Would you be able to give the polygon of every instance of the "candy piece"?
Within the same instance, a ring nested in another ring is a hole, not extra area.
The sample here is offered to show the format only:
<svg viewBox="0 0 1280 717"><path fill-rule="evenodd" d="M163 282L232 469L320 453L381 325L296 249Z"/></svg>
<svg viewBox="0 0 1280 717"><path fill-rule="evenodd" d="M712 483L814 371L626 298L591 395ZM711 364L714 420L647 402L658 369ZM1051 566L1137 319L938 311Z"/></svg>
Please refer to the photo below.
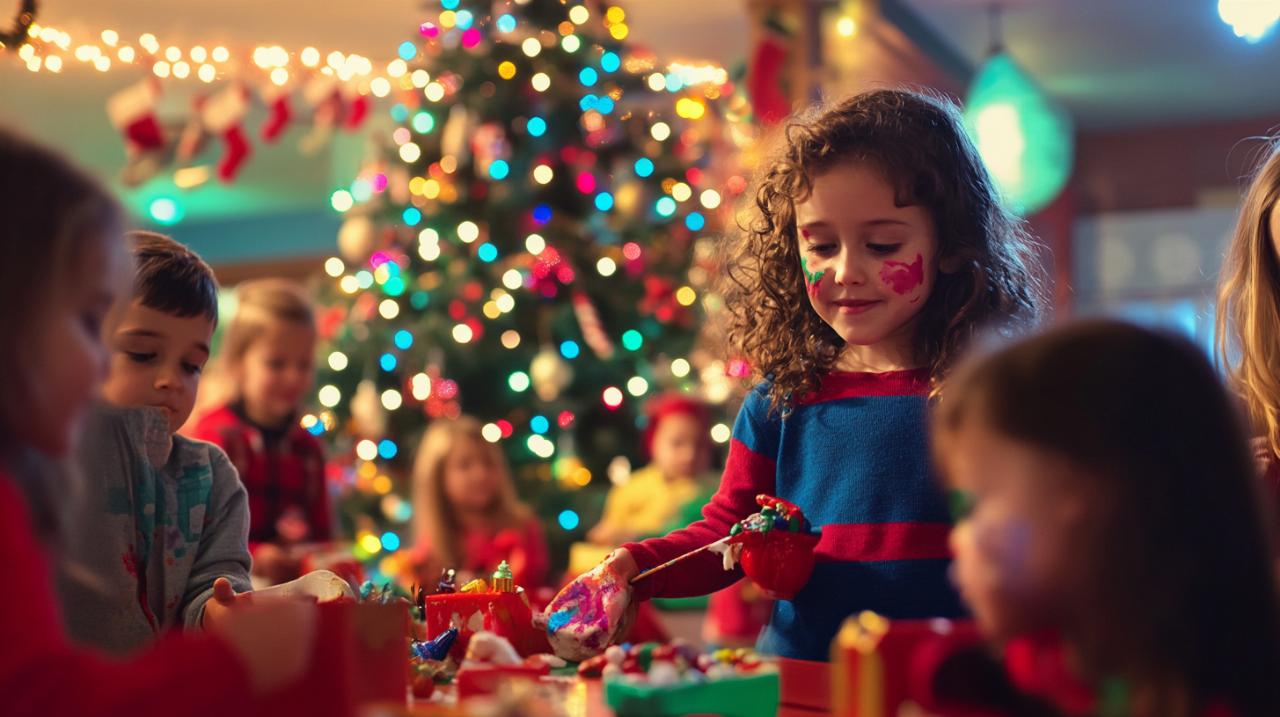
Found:
<svg viewBox="0 0 1280 717"><path fill-rule="evenodd" d="M461 593L480 593L489 592L488 586L484 579L480 578L476 578L464 584L461 589Z"/></svg>
<svg viewBox="0 0 1280 717"><path fill-rule="evenodd" d="M494 591L498 592L511 593L515 593L515 586L512 573L507 562L503 559L500 563L497 569L492 576Z"/></svg>
<svg viewBox="0 0 1280 717"><path fill-rule="evenodd" d="M656 687L675 685L680 679L680 674L676 667L671 661L656 661L648 671L648 675L650 684Z"/></svg>
<svg viewBox="0 0 1280 717"><path fill-rule="evenodd" d="M415 699L422 700L430 699L435 690L435 683L433 679L430 675L419 673L413 677L412 686L412 692Z"/></svg>
<svg viewBox="0 0 1280 717"><path fill-rule="evenodd" d="M437 593L453 593L457 591L456 574L456 570L451 568L443 569L437 588Z"/></svg>
<svg viewBox="0 0 1280 717"><path fill-rule="evenodd" d="M579 676L589 678L600 677L609 664L605 655L601 654L588 659L580 663L577 670Z"/></svg>
<svg viewBox="0 0 1280 717"><path fill-rule="evenodd" d="M652 663L652 655L654 650L658 644L650 642L641 644L634 649L632 653L643 671L648 671Z"/></svg>
<svg viewBox="0 0 1280 717"><path fill-rule="evenodd" d="M603 655L609 664L619 665L620 667L626 656L626 651L621 647L617 645L612 645L606 649Z"/></svg>
<svg viewBox="0 0 1280 717"><path fill-rule="evenodd" d="M417 641L411 642L411 650L415 657L422 660L441 660L445 659L457 638L459 633L458 628L450 628L431 640L422 642Z"/></svg>

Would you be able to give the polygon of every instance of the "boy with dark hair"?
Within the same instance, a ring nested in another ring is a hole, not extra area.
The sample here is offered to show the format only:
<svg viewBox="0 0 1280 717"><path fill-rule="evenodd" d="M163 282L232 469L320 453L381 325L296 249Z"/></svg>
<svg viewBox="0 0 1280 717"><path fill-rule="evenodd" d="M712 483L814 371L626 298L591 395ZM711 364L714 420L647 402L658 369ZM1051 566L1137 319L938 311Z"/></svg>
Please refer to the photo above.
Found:
<svg viewBox="0 0 1280 717"><path fill-rule="evenodd" d="M129 652L168 628L211 627L240 591L250 591L247 539L249 521L246 492L227 456L214 445L175 434L191 413L217 318L217 283L210 268L193 252L168 237L145 231L130 234L137 267L133 295L117 303L107 318L104 333L112 357L99 404L89 416L79 454L86 492L75 501L64 548L68 555L59 586L70 636L111 651Z"/></svg>

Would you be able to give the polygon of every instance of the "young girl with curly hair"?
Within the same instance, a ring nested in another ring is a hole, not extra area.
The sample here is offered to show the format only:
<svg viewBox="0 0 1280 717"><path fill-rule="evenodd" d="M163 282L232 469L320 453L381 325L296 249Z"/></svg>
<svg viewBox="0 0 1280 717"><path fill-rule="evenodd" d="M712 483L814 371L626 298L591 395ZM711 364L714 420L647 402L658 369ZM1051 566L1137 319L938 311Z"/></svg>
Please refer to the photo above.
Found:
<svg viewBox="0 0 1280 717"><path fill-rule="evenodd" d="M928 398L978 331L1013 331L1037 318L1041 299L1028 236L1003 206L952 102L912 91L876 90L801 115L788 123L780 152L762 168L755 193L755 217L727 251L730 263L725 298L732 351L748 360L761 382L748 396L736 420L723 481L700 521L663 537L627 544L562 592L548 613L553 643L561 653L579 657L605 647L635 600L706 594L741 579L741 570L723 571L720 556L704 552L630 586L630 577L727 535L733 523L757 511L756 494L773 494L800 507L820 536L812 578L793 600L778 600L757 648L793 659L827 660L831 641L845 616L869 609L894 618L956 616L963 611L948 578L949 508L931 472L926 435ZM571 598L601 594L608 619L587 625L574 622Z"/></svg>

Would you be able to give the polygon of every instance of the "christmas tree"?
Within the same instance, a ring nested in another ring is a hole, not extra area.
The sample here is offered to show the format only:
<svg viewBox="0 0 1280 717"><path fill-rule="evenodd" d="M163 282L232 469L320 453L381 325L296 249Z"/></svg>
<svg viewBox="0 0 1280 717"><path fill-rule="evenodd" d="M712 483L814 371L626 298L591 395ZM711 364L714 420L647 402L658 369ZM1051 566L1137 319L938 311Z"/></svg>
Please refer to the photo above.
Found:
<svg viewBox="0 0 1280 717"><path fill-rule="evenodd" d="M404 42L375 95L386 96L396 125L350 187L334 192L333 207L348 214L339 237L340 254L325 265L334 282L321 292L321 337L327 342L317 385L322 412L304 419L315 433L331 435L339 464L348 455L344 516L357 538L357 555L388 573L395 571L394 549L409 542L408 472L420 433L429 420L468 413L485 422L484 436L505 448L522 496L542 515L555 558L594 520L609 482L638 457L643 401L660 390L695 392L719 404L729 397L731 375L745 375L745 366L727 365L699 347L700 329L716 298L707 292L717 264L713 241L723 222L721 215L746 183L725 168L745 105L719 67L665 66L629 44L624 10L591 2L440 0L413 40ZM730 431L720 422L712 436L722 443Z"/></svg>

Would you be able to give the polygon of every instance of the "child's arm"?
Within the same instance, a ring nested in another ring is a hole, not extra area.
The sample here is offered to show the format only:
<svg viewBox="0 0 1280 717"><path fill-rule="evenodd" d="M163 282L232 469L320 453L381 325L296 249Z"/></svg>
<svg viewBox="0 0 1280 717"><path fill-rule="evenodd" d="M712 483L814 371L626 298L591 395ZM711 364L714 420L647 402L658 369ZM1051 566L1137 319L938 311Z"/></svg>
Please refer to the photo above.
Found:
<svg viewBox="0 0 1280 717"><path fill-rule="evenodd" d="M202 623L206 603L214 593L214 581L221 577L227 578L237 593L250 591L252 587L249 576L251 560L247 546L249 523L247 494L233 466L220 449L209 445L212 476L212 485L207 513L207 524L202 533L197 555L188 578L182 611L185 626L189 628L199 627Z"/></svg>
<svg viewBox="0 0 1280 717"><path fill-rule="evenodd" d="M768 396L761 387L748 394L736 420L725 469L719 488L702 512L702 520L662 537L624 545L641 572L678 556L727 536L734 523L759 510L755 498L759 493L776 494L776 459L781 420L776 414L770 415ZM709 551L649 577L636 585L635 598L678 597L708 594L732 584L743 576L740 568L730 571L723 570L722 558Z"/></svg>
<svg viewBox="0 0 1280 717"><path fill-rule="evenodd" d="M19 587L6 594L4 611L0 611L0 630L5 646L0 651L0 697L6 715L172 715L223 717L243 711L250 696L250 675L227 642L208 635L166 635L145 652L128 661L108 660L71 646L62 630L43 549L35 542L22 503L9 477L0 473L0 561L5 565L7 578Z"/></svg>

